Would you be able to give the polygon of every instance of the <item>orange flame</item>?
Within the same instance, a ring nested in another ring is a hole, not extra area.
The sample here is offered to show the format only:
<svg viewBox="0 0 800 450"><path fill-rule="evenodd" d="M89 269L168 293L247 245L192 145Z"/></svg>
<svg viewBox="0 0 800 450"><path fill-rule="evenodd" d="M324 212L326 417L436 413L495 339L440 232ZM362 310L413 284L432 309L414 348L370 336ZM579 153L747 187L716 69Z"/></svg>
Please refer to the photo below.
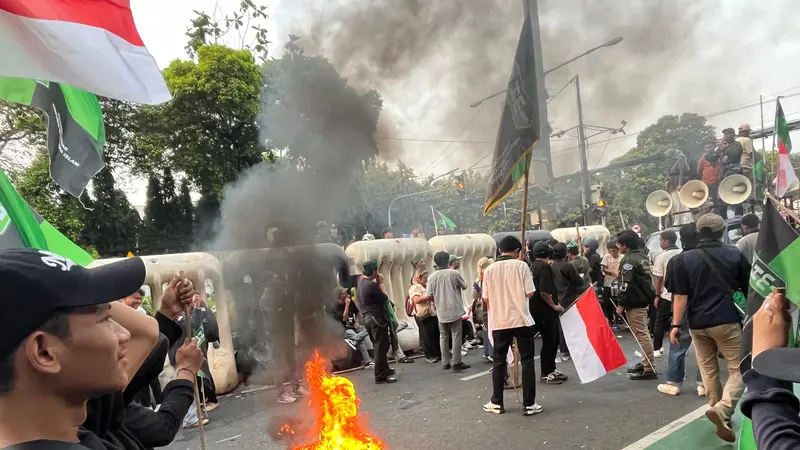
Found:
<svg viewBox="0 0 800 450"><path fill-rule="evenodd" d="M312 358L306 365L307 372L306 377L311 393L311 406L315 408L317 414L315 426L318 431L318 440L310 444L294 447L294 450L377 450L385 448L385 443L380 439L371 435L363 424L358 414L358 409L360 402L356 395L355 389L351 381L344 377L330 376L326 369L326 361L316 350ZM291 431L288 426L284 425L285 431Z"/></svg>

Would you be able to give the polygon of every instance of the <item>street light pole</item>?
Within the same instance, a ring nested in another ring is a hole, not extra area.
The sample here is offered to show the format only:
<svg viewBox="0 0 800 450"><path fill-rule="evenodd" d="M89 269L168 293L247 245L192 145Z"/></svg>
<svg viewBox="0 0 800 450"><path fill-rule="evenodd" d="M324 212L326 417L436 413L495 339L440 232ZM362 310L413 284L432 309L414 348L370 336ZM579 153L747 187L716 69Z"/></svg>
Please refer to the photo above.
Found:
<svg viewBox="0 0 800 450"><path fill-rule="evenodd" d="M621 42L624 39L621 37L617 37L610 40L605 43L588 50L577 56L572 58L569 60L543 72L545 76L573 62L598 50L607 47L611 47ZM505 93L507 88L482 99L471 103L470 107L474 108L479 106L486 101Z"/></svg>
<svg viewBox="0 0 800 450"><path fill-rule="evenodd" d="M404 195L394 198L390 203L388 210L388 226L391 227L392 225L392 207L395 201L406 198L410 197L424 194L443 190L451 188L449 185L444 187L436 188Z"/></svg>

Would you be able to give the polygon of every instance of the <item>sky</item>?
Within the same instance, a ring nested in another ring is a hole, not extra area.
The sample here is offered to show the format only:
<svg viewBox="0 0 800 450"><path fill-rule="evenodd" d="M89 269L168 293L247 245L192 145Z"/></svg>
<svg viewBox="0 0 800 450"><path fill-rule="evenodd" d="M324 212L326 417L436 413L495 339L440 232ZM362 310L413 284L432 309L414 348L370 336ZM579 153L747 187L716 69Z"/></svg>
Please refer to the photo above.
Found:
<svg viewBox="0 0 800 450"><path fill-rule="evenodd" d="M590 54L547 76L546 85L552 98L548 109L553 130L563 130L577 125L575 86L565 85L576 73L580 75L585 124L614 128L627 120L626 137L609 141L606 133L590 140L589 168L600 167L635 146L636 133L663 115L693 112L707 115L717 130L746 123L760 129L759 94L765 97L764 113L767 126L771 126L776 93L787 96L783 103L789 120L800 118L800 83L796 74L800 52L800 30L791 21L800 11L800 4L786 0L759 3L741 0L678 0L652 3L645 0L538 0L545 67L552 67L616 36L624 37L622 43ZM272 55L279 58L288 33L298 34L308 53L325 55L357 89L378 89L385 101L377 135L380 158L394 164L400 159L422 175L441 174L456 169L488 170L504 97L485 102L480 108L470 108L469 103L505 88L522 21L522 2L507 0L469 0L433 2L422 0L262 0L270 17L267 23ZM185 59L185 31L194 10L230 12L238 6L238 0L132 0L133 15L145 44L162 68L177 58ZM569 133L551 142L555 175L578 171L577 138ZM127 187L133 205L142 206L145 201L144 180L136 180Z"/></svg>

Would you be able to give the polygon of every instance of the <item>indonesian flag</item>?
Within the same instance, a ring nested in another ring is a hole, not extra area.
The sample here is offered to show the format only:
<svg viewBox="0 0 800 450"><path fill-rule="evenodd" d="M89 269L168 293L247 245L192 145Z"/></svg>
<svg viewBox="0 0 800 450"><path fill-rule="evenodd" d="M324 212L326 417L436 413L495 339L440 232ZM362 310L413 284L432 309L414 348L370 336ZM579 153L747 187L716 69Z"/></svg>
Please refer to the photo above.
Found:
<svg viewBox="0 0 800 450"><path fill-rule="evenodd" d="M775 135L777 139L778 151L778 167L776 185L776 196L780 198L784 197L798 182L798 178L792 165L789 154L792 148L791 140L789 134L788 126L785 115L780 102L780 97L776 101Z"/></svg>
<svg viewBox="0 0 800 450"><path fill-rule="evenodd" d="M137 103L158 104L170 100L171 96L155 60L146 49L135 25L129 0L0 0L0 76L55 82L70 85L103 96Z"/></svg>
<svg viewBox="0 0 800 450"><path fill-rule="evenodd" d="M626 358L602 311L594 290L591 286L575 303L560 316L560 320L568 348L581 382L585 384L595 380L627 363Z"/></svg>

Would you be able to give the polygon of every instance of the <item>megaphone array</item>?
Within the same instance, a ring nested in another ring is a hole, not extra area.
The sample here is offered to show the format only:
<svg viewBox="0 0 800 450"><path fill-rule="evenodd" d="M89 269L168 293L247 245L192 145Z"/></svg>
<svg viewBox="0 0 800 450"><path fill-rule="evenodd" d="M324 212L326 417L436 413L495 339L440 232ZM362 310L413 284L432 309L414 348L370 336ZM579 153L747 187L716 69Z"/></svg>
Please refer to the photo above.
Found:
<svg viewBox="0 0 800 450"><path fill-rule="evenodd" d="M668 214L672 210L673 202L671 195L666 191L662 190L658 190L651 193L646 200L646 210L651 216L658 217L662 217Z"/></svg>
<svg viewBox="0 0 800 450"><path fill-rule="evenodd" d="M750 197L752 192L752 183L746 176L739 174L734 174L723 179L719 186L718 193L719 199L728 205L737 205L742 203ZM688 209L697 208L705 204L709 196L709 188L703 181L693 180L684 184L679 193L680 202ZM646 209L651 216L658 217L663 217L671 211L673 205L672 196L666 191L658 190L651 193L646 200Z"/></svg>

